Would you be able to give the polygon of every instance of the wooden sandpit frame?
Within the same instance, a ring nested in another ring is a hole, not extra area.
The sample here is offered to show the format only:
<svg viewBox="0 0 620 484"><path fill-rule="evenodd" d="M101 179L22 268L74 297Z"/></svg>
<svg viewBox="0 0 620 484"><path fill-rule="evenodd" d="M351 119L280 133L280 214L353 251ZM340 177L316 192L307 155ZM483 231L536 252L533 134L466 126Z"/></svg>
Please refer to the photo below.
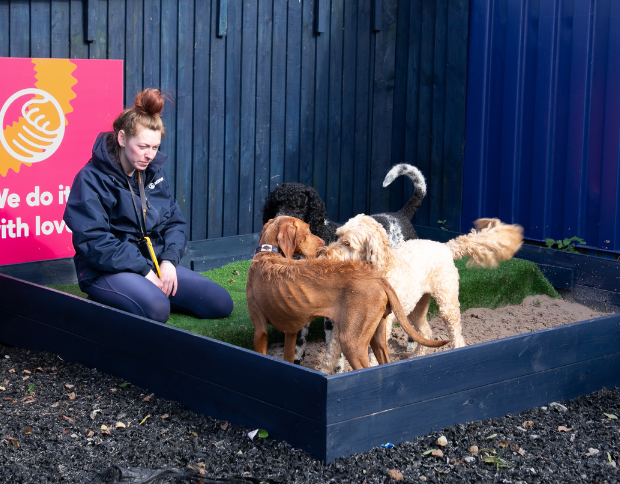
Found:
<svg viewBox="0 0 620 484"><path fill-rule="evenodd" d="M338 375L328 376L221 342L180 330L39 285L76 282L71 259L0 267L0 341L21 348L49 352L124 379L163 398L178 401L195 412L245 426L266 429L273 439L285 440L326 463L388 443L399 443L444 427L504 415L620 385L620 313L609 316ZM620 307L620 262L525 245L517 256L537 263L554 286L576 301L600 310L617 312ZM250 259L259 234L192 242L182 264L200 272L236 260ZM416 226L421 237L444 241L458 234Z"/></svg>

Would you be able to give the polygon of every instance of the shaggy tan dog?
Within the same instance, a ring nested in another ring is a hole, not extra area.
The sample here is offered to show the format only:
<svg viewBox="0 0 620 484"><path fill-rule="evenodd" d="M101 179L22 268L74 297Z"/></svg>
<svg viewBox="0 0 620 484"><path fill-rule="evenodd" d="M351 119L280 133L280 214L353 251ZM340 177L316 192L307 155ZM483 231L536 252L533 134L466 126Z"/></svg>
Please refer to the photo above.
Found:
<svg viewBox="0 0 620 484"><path fill-rule="evenodd" d="M285 333L284 360L293 363L296 333L318 316L328 317L335 321L333 340L341 340L343 352L353 368L358 369L369 366L367 348L370 343L379 363L389 363L385 333L385 318L393 311L408 335L418 343L435 347L444 345L450 341L434 341L423 338L408 324L406 316L394 290L377 269L369 264L358 262L334 262L324 259L314 259L318 248L323 245L323 241L309 232L309 225L298 219L282 216L268 221L263 228L258 247L248 273L246 291L249 314L255 328L254 339L254 350L266 355L268 324ZM307 259L297 261L291 258L294 253L303 254Z"/></svg>
<svg viewBox="0 0 620 484"><path fill-rule="evenodd" d="M384 228L370 217L362 214L351 219L337 230L338 240L324 248L324 256L330 260L344 260L367 261L375 265L393 286L411 323L422 336L431 340L432 332L426 318L431 296L435 299L439 308L439 315L446 325L455 348L467 345L462 336L459 298L459 274L453 260L469 256L468 266L493 267L502 261L509 260L522 245L523 229L518 225L507 225L496 219L480 219L475 222L476 228L469 234L460 236L446 243L441 243L429 240L409 240L391 250ZM388 318L387 335L391 334L392 318ZM420 347L417 351L418 356L430 351Z"/></svg>

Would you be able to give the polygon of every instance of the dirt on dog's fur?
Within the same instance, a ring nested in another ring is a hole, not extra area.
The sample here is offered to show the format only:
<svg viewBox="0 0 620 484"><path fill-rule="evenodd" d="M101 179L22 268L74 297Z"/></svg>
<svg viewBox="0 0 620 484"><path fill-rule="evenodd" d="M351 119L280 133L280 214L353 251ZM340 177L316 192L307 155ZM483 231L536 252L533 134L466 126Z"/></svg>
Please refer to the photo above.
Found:
<svg viewBox="0 0 620 484"><path fill-rule="evenodd" d="M605 316L605 313L598 312L579 304L542 295L542 296L528 296L521 305L501 307L497 309L473 308L462 313L462 321L463 335L467 345L485 342L586 320ZM409 357L406 351L407 335L401 327L395 327L388 346L391 362ZM325 351L324 341L314 341L307 344L306 355L302 366L319 370ZM435 317L429 322L435 339L450 339L441 318ZM283 357L283 344L277 343L270 346L267 355L280 359ZM451 349L453 345L449 344L443 347L433 351L445 351ZM344 371L350 371L350 366L346 362Z"/></svg>

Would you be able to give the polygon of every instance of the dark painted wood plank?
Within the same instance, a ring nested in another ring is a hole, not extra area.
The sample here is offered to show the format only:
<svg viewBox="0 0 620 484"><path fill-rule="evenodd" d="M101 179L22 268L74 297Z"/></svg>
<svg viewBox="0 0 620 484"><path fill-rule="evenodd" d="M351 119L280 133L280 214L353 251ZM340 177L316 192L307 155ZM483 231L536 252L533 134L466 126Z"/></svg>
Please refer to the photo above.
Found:
<svg viewBox="0 0 620 484"><path fill-rule="evenodd" d="M145 87L155 88L159 89L161 85L160 76L161 48L161 0L145 0L144 5L145 14L144 21L144 39L145 37L143 60L144 64L143 81Z"/></svg>
<svg viewBox="0 0 620 484"><path fill-rule="evenodd" d="M315 97L315 59L316 53L315 14L315 0L303 0L302 5L302 42L300 110L301 115L300 126L300 155L299 182L311 186L313 178L314 141Z"/></svg>
<svg viewBox="0 0 620 484"><path fill-rule="evenodd" d="M195 66L193 90L193 150L192 154L193 162L192 166L191 233L191 240L197 240L206 239L207 235L208 178L209 174L208 164L209 142L209 96L204 94L210 92L210 66L209 57L211 37L211 2L198 2L195 6L195 38L194 61ZM190 213L184 215L189 218Z"/></svg>
<svg viewBox="0 0 620 484"><path fill-rule="evenodd" d="M398 0L386 0L382 2L383 8L383 25L382 30L376 33L374 80L373 114L372 119L372 138L370 184L370 206L371 214L389 210L389 192L382 189L382 182L391 165L391 154L392 124L394 101L395 51L394 46L396 42Z"/></svg>
<svg viewBox="0 0 620 484"><path fill-rule="evenodd" d="M316 33L322 33L327 31L329 23L328 12L329 8L330 0L316 0L317 7L316 14Z"/></svg>
<svg viewBox="0 0 620 484"><path fill-rule="evenodd" d="M345 378L330 377L328 385L329 399L327 406L327 422L332 423L362 416L413 403L440 397L447 393L455 393L477 387L487 386L503 381L522 377L549 369L558 368L620 352L620 314L605 317L512 337L397 362L352 373Z"/></svg>
<svg viewBox="0 0 620 484"><path fill-rule="evenodd" d="M218 18L217 31L217 35L220 37L227 35L228 23L228 0L217 0L217 14Z"/></svg>
<svg viewBox="0 0 620 484"><path fill-rule="evenodd" d="M402 13L409 16L409 25L406 80L407 84L405 131L404 135L405 139L404 146L403 161L417 166L418 142L419 100L420 78L421 38L422 8L422 0L410 0L410 11ZM413 184L409 182L404 182L403 195L404 200L409 200L414 192ZM416 214L413 221L424 224L424 222L418 222L425 210L419 211L421 215ZM426 196L422 203L428 205L428 200ZM428 173L423 173L428 179Z"/></svg>
<svg viewBox="0 0 620 484"><path fill-rule="evenodd" d="M242 39L242 2L232 2L228 7L228 23L226 43L226 87L225 94L226 98L225 135L224 206L223 229L223 236L237 235L238 231L239 193L240 151L240 109L241 87L241 61Z"/></svg>
<svg viewBox="0 0 620 484"><path fill-rule="evenodd" d="M85 41L91 42L95 40L96 34L95 36L98 9L97 0L86 0L86 30Z"/></svg>
<svg viewBox="0 0 620 484"><path fill-rule="evenodd" d="M373 30L378 31L382 30L383 22L383 4L382 0L372 0L373 10Z"/></svg>
<svg viewBox="0 0 620 484"><path fill-rule="evenodd" d="M295 182L299 181L300 137L300 105L302 46L302 2L289 2L287 4L287 29L286 82L286 105L285 128L284 173L283 182Z"/></svg>
<svg viewBox="0 0 620 484"><path fill-rule="evenodd" d="M53 0L51 6L51 58L70 58L70 4L69 0Z"/></svg>
<svg viewBox="0 0 620 484"><path fill-rule="evenodd" d="M96 16L94 24L94 38L89 47L89 58L94 59L107 59L108 37L108 31L107 18L108 20L107 2L97 1L95 4L95 16Z"/></svg>
<svg viewBox="0 0 620 484"><path fill-rule="evenodd" d="M71 58L82 59L88 59L89 47L85 39L85 3L80 0L72 0L70 8L71 24L71 47L70 54Z"/></svg>
<svg viewBox="0 0 620 484"><path fill-rule="evenodd" d="M445 107L446 111L445 121L444 152L444 166L442 186L442 213L441 220L446 220L446 225L455 229L460 227L460 222L462 203L463 165L465 138L467 69L467 57L469 14L469 0L450 0L448 8L448 27Z"/></svg>
<svg viewBox="0 0 620 484"><path fill-rule="evenodd" d="M320 373L264 356L254 352L187 332L77 297L0 275L0 309L43 323L60 330L136 356L201 379L243 395L247 395L314 420L324 422L324 406L325 376ZM41 303L27 308L29 300L36 300ZM32 342L39 338L30 334ZM227 369L221 368L225 360Z"/></svg>
<svg viewBox="0 0 620 484"><path fill-rule="evenodd" d="M275 406L254 397L208 381L202 378L168 366L152 359L139 356L124 350L108 346L66 331L0 310L1 319L0 336L4 342L23 348L39 351L46 351L58 355L65 360L82 364L119 377L156 394L158 397L177 401L195 412L249 427L267 429L271 438L284 440L320 458L324 458L325 427L320 422L297 414L292 410ZM219 366L204 366L206 371L219 372ZM29 338L28 334L38 334L37 338ZM249 374L253 369L247 368Z"/></svg>
<svg viewBox="0 0 620 484"><path fill-rule="evenodd" d="M176 116L177 120L176 145L176 152L173 158L176 176L175 185L175 197L181 209L182 213L187 214L186 220L188 221L187 233L191 235L191 199L192 195L191 188L193 139L192 135L193 129L193 109L194 50L194 0L179 0L178 32L177 45L178 50L177 65L177 81Z"/></svg>
<svg viewBox="0 0 620 484"><path fill-rule="evenodd" d="M431 144L430 177L427 181L427 195L430 205L429 209L430 225L439 227L439 220L444 220L442 202L443 197L444 159L444 142L446 137L445 126L446 74L447 48L447 40L448 0L441 0L436 2L434 28L434 53L432 101L432 123Z"/></svg>
<svg viewBox="0 0 620 484"><path fill-rule="evenodd" d="M392 126L391 153L391 165L404 162L405 142L405 130L407 99L407 81L409 42L409 24L410 0L399 0L395 49L396 53L395 60L394 102ZM397 211L403 207L404 203L403 190L405 182L411 184L406 177L398 177L387 189L381 188L389 191L389 211Z"/></svg>
<svg viewBox="0 0 620 484"><path fill-rule="evenodd" d="M286 60L287 48L286 44L287 30L287 8L288 0L273 0L273 33L272 56L271 91L271 108L270 161L270 181L269 185L270 191L284 182L285 125L286 104Z"/></svg>
<svg viewBox="0 0 620 484"><path fill-rule="evenodd" d="M189 268L189 261L199 259L214 258L222 258L231 255L242 256L246 259L250 259L253 257L255 248L257 247L260 233L256 233L248 235L225 237L213 239L194 241L189 242L187 247L185 256L182 260L182 264Z"/></svg>
<svg viewBox="0 0 620 484"><path fill-rule="evenodd" d="M49 58L51 55L51 6L49 2L32 2L30 10L31 24L33 27L31 31L31 37L30 56L34 58Z"/></svg>
<svg viewBox="0 0 620 484"><path fill-rule="evenodd" d="M239 234L246 234L258 231L261 227L254 227L254 220L256 213L260 211L262 207L257 206L254 199L255 189L254 173L256 130L256 99L257 77L257 30L258 8L257 1L247 0L243 3L242 36L241 94L240 145L239 199Z"/></svg>
<svg viewBox="0 0 620 484"><path fill-rule="evenodd" d="M365 451L387 442L398 443L459 423L463 424L474 421L514 414L555 401L562 401L605 388L614 388L620 384L620 373L616 370L620 364L620 353L615 354L539 372L519 378L504 380L487 386L441 396L432 400L417 403L328 426L327 435L326 462L330 462L339 457Z"/></svg>
<svg viewBox="0 0 620 484"><path fill-rule="evenodd" d="M344 0L333 0L331 6L329 69L329 78L327 152L326 179L326 193L325 202L329 213L333 214L334 220L340 220L339 208L340 204L341 153L342 125L343 56ZM347 173L341 174L346 177Z"/></svg>
<svg viewBox="0 0 620 484"><path fill-rule="evenodd" d="M575 284L572 291L569 296L576 302L582 304L599 311L616 313L620 311L620 293Z"/></svg>
<svg viewBox="0 0 620 484"><path fill-rule="evenodd" d="M369 186L371 135L372 102L373 94L372 84L374 60L374 34L371 29L372 15L370 2L361 2L357 4L358 12L357 40L356 91L355 134L355 170L353 176L354 181L353 202L353 213L369 213Z"/></svg>
<svg viewBox="0 0 620 484"><path fill-rule="evenodd" d="M108 35L108 59L125 59L125 2L122 0L109 0L108 19L109 32Z"/></svg>
<svg viewBox="0 0 620 484"><path fill-rule="evenodd" d="M355 137L356 95L356 71L358 16L358 2L354 0L345 0L344 5L342 84L342 119L339 197L339 220L347 220L355 214L353 210L354 200L354 191L358 189L355 185L354 176L356 168L355 151L356 141Z"/></svg>
<svg viewBox="0 0 620 484"><path fill-rule="evenodd" d="M209 138L209 173L207 231L207 238L219 237L223 235L223 219L225 194L224 188L225 133L226 113L225 98L226 66L226 37L217 37L213 36L211 42L209 95L210 99ZM212 15L212 32L217 32L219 20L217 15Z"/></svg>
<svg viewBox="0 0 620 484"><path fill-rule="evenodd" d="M30 14L28 1L23 0L21 1L10 2L9 54L12 57L21 57L25 58L30 57Z"/></svg>
<svg viewBox="0 0 620 484"><path fill-rule="evenodd" d="M413 134L417 137L417 146L416 165L426 177L428 182L431 175L432 114L432 105L434 54L434 37L435 1L422 0L422 5L420 29L420 43L418 105L418 112L417 133ZM417 224L430 225L436 224L436 220L431 220L430 213L430 198L427 196L416 214Z"/></svg>
<svg viewBox="0 0 620 484"><path fill-rule="evenodd" d="M572 290L574 285L574 270L545 264L537 264L543 274L547 279L555 288L559 288L567 290Z"/></svg>
<svg viewBox="0 0 620 484"><path fill-rule="evenodd" d="M312 185L317 191L319 195L326 203L327 149L329 125L329 98L330 34L329 26L331 22L331 11L329 7L329 2L326 2L325 11L325 18L326 26L324 31L316 37L316 61L315 84L315 111L314 144L313 177ZM337 220L337 215L331 206L327 206L329 218L333 220Z"/></svg>
<svg viewBox="0 0 620 484"><path fill-rule="evenodd" d="M126 2L125 51L124 73L125 79L125 105L129 107L133 106L134 100L137 93L143 90L143 67L144 31L144 7L143 2Z"/></svg>
<svg viewBox="0 0 620 484"><path fill-rule="evenodd" d="M172 191L176 190L176 175L174 159L177 144L176 140L177 130L176 105L177 99L177 46L178 24L178 9L177 0L162 0L161 33L161 63L160 67L161 83L161 89L169 98L171 102L167 102L167 108L163 112L162 117L166 130L166 138L162 141L161 150L172 157L163 165ZM172 195L176 197L176 191Z"/></svg>
<svg viewBox="0 0 620 484"><path fill-rule="evenodd" d="M0 57L9 57L10 49L10 7L9 3L5 2L1 2L0 5Z"/></svg>
<svg viewBox="0 0 620 484"><path fill-rule="evenodd" d="M269 170L270 158L271 108L271 62L273 22L272 13L272 3L268 0L259 0L258 5L257 55L256 106L256 139L254 201L254 230L262 228L262 209L266 198L270 190Z"/></svg>
<svg viewBox="0 0 620 484"><path fill-rule="evenodd" d="M53 260L23 263L0 266L0 273L37 284L47 285L54 284L70 284L78 282L73 258Z"/></svg>

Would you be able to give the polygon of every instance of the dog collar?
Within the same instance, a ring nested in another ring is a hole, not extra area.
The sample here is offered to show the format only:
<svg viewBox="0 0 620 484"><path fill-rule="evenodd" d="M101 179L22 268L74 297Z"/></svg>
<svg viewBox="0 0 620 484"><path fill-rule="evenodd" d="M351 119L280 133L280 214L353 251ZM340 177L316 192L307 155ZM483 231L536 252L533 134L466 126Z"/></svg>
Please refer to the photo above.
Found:
<svg viewBox="0 0 620 484"><path fill-rule="evenodd" d="M282 254L282 251L276 246L271 245L267 244L263 244L263 245L258 246L256 250L255 251L255 255L261 252L272 252Z"/></svg>

